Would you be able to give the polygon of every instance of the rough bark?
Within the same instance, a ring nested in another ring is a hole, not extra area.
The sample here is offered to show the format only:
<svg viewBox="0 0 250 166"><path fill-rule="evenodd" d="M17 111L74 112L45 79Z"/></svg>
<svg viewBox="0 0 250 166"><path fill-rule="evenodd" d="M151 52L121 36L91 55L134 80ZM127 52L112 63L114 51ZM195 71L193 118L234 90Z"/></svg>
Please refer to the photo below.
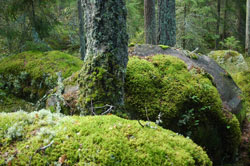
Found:
<svg viewBox="0 0 250 166"><path fill-rule="evenodd" d="M84 9L86 33L87 42L86 43L87 50L86 48L85 64L80 72L78 81L82 95L80 97L78 103L85 113L87 114L91 113L91 109L96 106L100 107L107 104L112 105L119 109L124 103L124 87L123 89L126 68L128 60L128 36L126 32L126 19L127 11L125 5L125 0L105 0L99 1L87 0L83 0L84 5Z"/></svg>
<svg viewBox="0 0 250 166"><path fill-rule="evenodd" d="M220 28L221 14L220 16L221 10L221 0L217 0L217 26L216 33L218 38L216 40L216 47L215 45L216 49L218 49L219 45L220 37Z"/></svg>
<svg viewBox="0 0 250 166"><path fill-rule="evenodd" d="M250 56L250 47L249 43L250 35L250 0L247 0L247 5L246 10L247 14L246 19L246 40L245 47L245 51L248 56Z"/></svg>
<svg viewBox="0 0 250 166"><path fill-rule="evenodd" d="M175 4L175 0L158 0L158 29L157 40L158 44L161 44L170 46L174 46L176 43L176 23Z"/></svg>
<svg viewBox="0 0 250 166"><path fill-rule="evenodd" d="M155 0L144 0L144 24L145 30L146 44L151 44L155 45L156 43L156 27L155 4Z"/></svg>
<svg viewBox="0 0 250 166"><path fill-rule="evenodd" d="M224 23L223 28L223 34L222 39L223 41L228 37L227 32L227 25L228 17L227 19L228 15L228 0L225 0L224 9L224 21L223 25Z"/></svg>
<svg viewBox="0 0 250 166"><path fill-rule="evenodd" d="M78 13L79 25L79 29L80 45L80 49L81 59L84 60L85 56L85 45L84 30L84 20L83 15L82 4L82 0L78 0Z"/></svg>
<svg viewBox="0 0 250 166"><path fill-rule="evenodd" d="M186 32L186 24L187 10L187 5L188 4L184 3L184 21L183 19L184 23L183 29L183 33L184 39L183 37L182 43L183 49L186 49L186 38L185 40Z"/></svg>

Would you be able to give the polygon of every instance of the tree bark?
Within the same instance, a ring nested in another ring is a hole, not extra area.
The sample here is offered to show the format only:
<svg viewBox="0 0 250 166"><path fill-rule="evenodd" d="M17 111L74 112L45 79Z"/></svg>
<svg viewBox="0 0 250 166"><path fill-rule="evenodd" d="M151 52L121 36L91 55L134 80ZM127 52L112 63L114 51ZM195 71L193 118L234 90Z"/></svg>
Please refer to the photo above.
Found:
<svg viewBox="0 0 250 166"><path fill-rule="evenodd" d="M228 0L225 0L224 11L224 18L223 33L222 39L223 41L228 37L227 34L227 18L228 12L227 14L228 6Z"/></svg>
<svg viewBox="0 0 250 166"><path fill-rule="evenodd" d="M161 44L170 46L174 46L176 43L176 23L175 4L175 0L159 0L158 3L158 29L157 40L158 44Z"/></svg>
<svg viewBox="0 0 250 166"><path fill-rule="evenodd" d="M216 49L218 49L219 45L220 37L220 28L221 14L220 16L221 8L221 0L217 0L217 32L216 33L218 38L216 40L216 47L215 45Z"/></svg>
<svg viewBox="0 0 250 166"><path fill-rule="evenodd" d="M250 47L249 43L250 37L250 0L247 0L246 15L247 15L246 18L246 36L245 51L247 56L250 56Z"/></svg>
<svg viewBox="0 0 250 166"><path fill-rule="evenodd" d="M155 4L155 0L144 0L144 24L145 30L146 44L151 44L155 45L156 43L156 27Z"/></svg>
<svg viewBox="0 0 250 166"><path fill-rule="evenodd" d="M83 12L82 7L83 9L82 4L82 0L78 0L78 13L79 25L79 29L80 45L80 49L81 59L84 60L85 56L85 44L84 25Z"/></svg>
<svg viewBox="0 0 250 166"><path fill-rule="evenodd" d="M186 49L186 38L185 40L186 34L186 23L187 9L187 5L185 1L184 3L184 21L183 19L184 23L183 28L183 33L184 39L183 37L182 43L183 49Z"/></svg>
<svg viewBox="0 0 250 166"><path fill-rule="evenodd" d="M105 106L106 104L115 106L117 110L124 105L124 83L126 68L128 60L128 36L126 30L126 21L127 11L125 5L125 0L103 0L99 1L87 0L83 0L84 5L84 9L86 33L86 50L85 63L79 74L78 82L80 87L81 94L78 103L86 114L90 114L93 107Z"/></svg>

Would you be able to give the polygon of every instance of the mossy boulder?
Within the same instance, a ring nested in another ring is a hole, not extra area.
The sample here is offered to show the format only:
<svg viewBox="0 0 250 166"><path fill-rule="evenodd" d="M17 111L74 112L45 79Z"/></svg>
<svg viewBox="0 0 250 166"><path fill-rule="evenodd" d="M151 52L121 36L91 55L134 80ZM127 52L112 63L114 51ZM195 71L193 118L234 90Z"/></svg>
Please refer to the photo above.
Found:
<svg viewBox="0 0 250 166"><path fill-rule="evenodd" d="M236 51L230 50L219 50L217 51L213 51L208 54L209 57L214 59L215 61L227 71L230 73L233 73L245 70L249 69L248 68L248 66L243 56L243 55Z"/></svg>
<svg viewBox="0 0 250 166"><path fill-rule="evenodd" d="M33 104L22 99L18 98L11 94L9 94L1 90L0 91L0 112L14 112L21 109L23 110L34 111L34 104Z"/></svg>
<svg viewBox="0 0 250 166"><path fill-rule="evenodd" d="M159 121L159 115L163 127L190 137L198 144L204 147L213 161L220 162L222 158L232 159L236 153L240 140L241 133L239 125L239 122L235 116L228 111L226 106L223 106L220 96L216 88L211 81L211 76L202 69L200 68L193 68L188 70L185 62L176 57L163 55L157 55L138 58L139 57L131 57L128 63L125 90L126 94L125 101L126 109L132 118L155 121Z"/></svg>
<svg viewBox="0 0 250 166"><path fill-rule="evenodd" d="M24 52L13 56L7 57L0 61L0 89L4 90L9 93L13 94L18 97L30 101L35 101L41 98L50 89L55 87L57 83L57 72L61 72L63 78L67 78L73 73L79 70L83 63L81 60L70 55L58 51L42 52L32 51Z"/></svg>
<svg viewBox="0 0 250 166"><path fill-rule="evenodd" d="M0 165L92 165L153 165L198 166L211 166L212 163L205 152L191 140L177 134L171 131L162 128L152 123L155 128L146 127L142 128L138 122L119 118L113 115L107 116L92 116L82 117L76 116L70 117L59 114L53 114L46 110L42 110L38 112L28 113L24 112L8 113L0 113Z"/></svg>
<svg viewBox="0 0 250 166"><path fill-rule="evenodd" d="M206 55L196 54L196 50L192 52L175 48L171 48L164 50L161 47L152 45L136 45L135 47L131 47L129 51L130 55L142 57L155 55L160 54L168 55L179 58L184 61L187 66L188 70L190 70L193 68L201 68L207 73L212 76L213 82L217 89L219 93L224 106L232 113L236 115L241 124L245 117L245 110L243 107L243 101L241 98L242 92L241 90L234 81L229 73L224 69L214 60Z"/></svg>

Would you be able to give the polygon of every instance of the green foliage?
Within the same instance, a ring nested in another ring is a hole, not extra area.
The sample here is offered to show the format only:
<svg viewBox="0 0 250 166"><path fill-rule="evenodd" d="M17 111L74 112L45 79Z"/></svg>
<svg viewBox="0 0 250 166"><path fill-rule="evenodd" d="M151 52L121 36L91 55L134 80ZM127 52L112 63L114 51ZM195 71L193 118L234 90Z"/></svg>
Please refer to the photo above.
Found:
<svg viewBox="0 0 250 166"><path fill-rule="evenodd" d="M53 114L45 110L28 114L23 112L11 113L12 114L0 113L0 138L1 144L0 148L1 152L1 164L5 164L22 165L27 165L31 160L31 165L61 164L66 165L156 165L165 165L169 166L173 165L184 166L188 165L193 166L211 166L212 163L204 151L191 140L155 125L155 129L146 127L142 128L137 121L126 120L113 116L109 116L81 117L77 116L69 117L58 114ZM52 141L52 145L47 147L43 152L37 150L51 143ZM18 140L8 136L11 135L18 136ZM9 156L5 156L6 152Z"/></svg>
<svg viewBox="0 0 250 166"><path fill-rule="evenodd" d="M220 42L220 43L222 46L224 48L232 50L240 50L240 41L238 40L233 36L226 38L225 40Z"/></svg>
<svg viewBox="0 0 250 166"><path fill-rule="evenodd" d="M244 71L248 69L248 66L243 56L243 55L236 51L230 50L219 50L217 51L213 51L208 54L208 56L215 60L219 65L232 75L238 72Z"/></svg>
<svg viewBox="0 0 250 166"><path fill-rule="evenodd" d="M202 69L194 68L189 72L185 63L178 58L164 55L158 55L156 56L148 57L146 60L135 57L131 57L128 64L125 88L126 100L126 109L132 118L147 120L148 117L151 121L156 121L159 114L162 114L161 118L163 122L162 126L166 128L190 137L199 145L206 147L208 153L213 161L219 162L224 155L234 156L237 150L240 140L241 134L238 119L227 111L222 111L222 103L218 91L213 85L206 73ZM231 129L226 129L228 125Z"/></svg>
<svg viewBox="0 0 250 166"><path fill-rule="evenodd" d="M77 58L73 57L70 55L57 51L46 52L44 53L36 51L25 52L4 58L0 63L0 78L1 76L0 84L0 88L5 90L6 92L14 94L19 97L21 97L30 101L35 101L43 96L46 92L48 90L56 86L57 79L56 72L61 71L63 78L69 77L72 73L77 71L82 67L83 62Z"/></svg>
<svg viewBox="0 0 250 166"><path fill-rule="evenodd" d="M145 42L144 31L144 1L142 0L126 0L126 6L128 11L127 20L127 29L129 37L129 41L131 42L138 43L143 43Z"/></svg>
<svg viewBox="0 0 250 166"><path fill-rule="evenodd" d="M34 108L33 104L26 101L22 99L18 98L11 94L9 94L6 92L0 89L0 112L14 112L21 109L23 110L32 111L34 110Z"/></svg>

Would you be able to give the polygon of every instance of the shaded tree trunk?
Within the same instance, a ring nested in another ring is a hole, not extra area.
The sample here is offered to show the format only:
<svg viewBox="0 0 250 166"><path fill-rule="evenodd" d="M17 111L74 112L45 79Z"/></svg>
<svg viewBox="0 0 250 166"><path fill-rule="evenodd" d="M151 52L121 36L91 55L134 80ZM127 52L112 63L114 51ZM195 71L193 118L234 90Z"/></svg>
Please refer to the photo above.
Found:
<svg viewBox="0 0 250 166"><path fill-rule="evenodd" d="M240 0L240 3L238 1L234 3L236 3L236 6L238 6L238 18L239 20L237 30L238 28L238 38L240 41L242 46L246 45L245 44L246 32L246 12L245 7L246 3L245 0ZM237 4L239 3L239 5Z"/></svg>
<svg viewBox="0 0 250 166"><path fill-rule="evenodd" d="M158 0L158 24L157 40L158 44L161 44L170 46L174 46L176 43L176 23L175 0Z"/></svg>
<svg viewBox="0 0 250 166"><path fill-rule="evenodd" d="M250 46L249 42L250 36L250 0L247 0L246 13L247 17L246 15L246 38L245 49L246 55L250 56Z"/></svg>
<svg viewBox="0 0 250 166"><path fill-rule="evenodd" d="M224 9L224 17L223 30L223 34L222 38L223 42L228 36L227 35L227 23L228 19L227 21L228 17L227 19L228 13L227 14L228 6L228 0L225 0Z"/></svg>
<svg viewBox="0 0 250 166"><path fill-rule="evenodd" d="M221 8L221 0L217 0L217 26L216 33L218 38L216 40L216 47L215 45L216 49L218 49L219 45L220 37L220 28L221 14L220 16Z"/></svg>
<svg viewBox="0 0 250 166"><path fill-rule="evenodd" d="M81 59L84 60L85 56L85 40L84 35L85 37L84 32L84 22L83 15L82 4L82 0L78 0L78 13L79 25L79 29L80 45L80 49Z"/></svg>
<svg viewBox="0 0 250 166"><path fill-rule="evenodd" d="M144 24L145 30L146 44L156 44L156 27L155 4L155 0L144 0Z"/></svg>
<svg viewBox="0 0 250 166"><path fill-rule="evenodd" d="M124 83L126 68L128 60L128 36L126 32L126 21L127 11L125 5L125 0L103 0L99 1L87 0L83 0L84 5L84 9L86 33L86 50L85 63L79 74L78 82L80 87L81 93L78 103L85 114L90 114L93 107L105 106L107 104L115 106L117 110L122 107L124 103Z"/></svg>
<svg viewBox="0 0 250 166"><path fill-rule="evenodd" d="M183 22L184 20L183 33L184 39L182 41L182 45L183 49L186 49L186 38L185 40L186 34L186 23L187 9L187 5L185 1L184 6L184 18Z"/></svg>

